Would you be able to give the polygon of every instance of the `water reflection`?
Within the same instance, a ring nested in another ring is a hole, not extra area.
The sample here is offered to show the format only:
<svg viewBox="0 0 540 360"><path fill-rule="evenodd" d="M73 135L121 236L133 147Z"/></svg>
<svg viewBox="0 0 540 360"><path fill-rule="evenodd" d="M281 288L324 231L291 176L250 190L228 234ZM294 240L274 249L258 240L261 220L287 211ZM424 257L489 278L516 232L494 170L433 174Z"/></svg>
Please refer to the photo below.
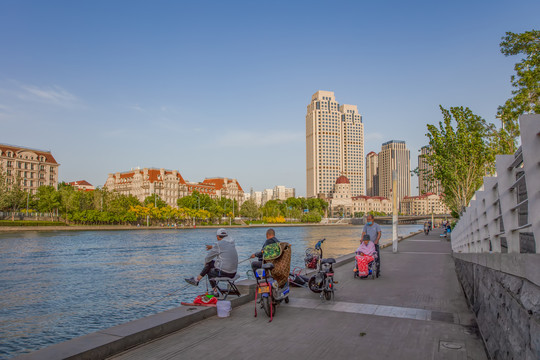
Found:
<svg viewBox="0 0 540 360"><path fill-rule="evenodd" d="M143 230L132 231L30 232L0 234L0 359L7 358L178 306L180 301L191 300L205 289L204 285L189 288L175 296L168 297L152 306L146 306L185 285L184 278L195 275L201 270L206 252L204 245L215 242L215 229L184 229L180 230L147 231ZM278 240L290 242L293 250L292 267L302 267L305 249L312 246L322 238L327 238L323 249L326 256L339 256L354 251L358 245L362 227L291 227L275 228ZM230 235L235 239L240 260L246 259L264 244L266 228L239 228L229 230ZM404 226L399 228L402 235L419 228L419 226ZM243 275L250 267L247 261L239 265L239 273ZM390 238L390 227L383 226L383 238Z"/></svg>

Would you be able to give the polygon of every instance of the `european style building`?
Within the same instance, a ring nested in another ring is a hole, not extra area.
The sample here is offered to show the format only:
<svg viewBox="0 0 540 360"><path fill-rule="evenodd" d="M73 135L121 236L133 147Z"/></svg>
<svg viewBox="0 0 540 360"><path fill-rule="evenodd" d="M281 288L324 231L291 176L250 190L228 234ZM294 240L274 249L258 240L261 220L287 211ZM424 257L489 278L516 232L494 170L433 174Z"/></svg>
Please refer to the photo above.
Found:
<svg viewBox="0 0 540 360"><path fill-rule="evenodd" d="M40 150L24 147L4 144L0 144L0 171L4 174L8 188L17 181L23 190L35 194L39 186L52 186L57 189L58 183L58 171L59 165L53 156L50 151Z"/></svg>
<svg viewBox="0 0 540 360"><path fill-rule="evenodd" d="M241 204L244 199L244 192L240 185L236 179L220 178L206 178L203 182L197 183L186 181L177 170L172 170L149 168L143 168L109 175L104 187L110 190L118 191L120 194L136 196L139 201L143 201L146 197L156 194L170 206L176 207L178 199L192 194L195 190L202 194L206 194L215 199L220 198L234 199Z"/></svg>
<svg viewBox="0 0 540 360"><path fill-rule="evenodd" d="M353 196L351 190L351 185L349 179L345 176L340 176L336 180L332 194L327 199L329 203L329 217L353 217L357 213L362 213L366 214L372 211L388 214L392 214L392 202L387 198L376 196L366 196L362 195L358 196Z"/></svg>

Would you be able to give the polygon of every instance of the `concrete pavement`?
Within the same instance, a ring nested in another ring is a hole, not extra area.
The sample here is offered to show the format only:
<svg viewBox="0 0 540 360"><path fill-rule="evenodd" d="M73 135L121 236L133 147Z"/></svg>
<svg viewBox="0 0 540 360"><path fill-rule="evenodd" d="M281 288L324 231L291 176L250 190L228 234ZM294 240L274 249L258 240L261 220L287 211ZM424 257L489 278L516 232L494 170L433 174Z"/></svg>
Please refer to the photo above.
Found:
<svg viewBox="0 0 540 360"><path fill-rule="evenodd" d="M354 279L350 262L335 269L338 282L334 301L323 302L318 295L302 288L292 290L290 303L279 305L275 319L270 323L261 309L257 318L253 317L254 302L235 308L229 318L211 317L172 334L122 353L112 359L190 359L201 358L224 359L273 359L277 358L340 359L487 359L482 341L478 333L473 314L468 308L456 276L449 242L439 237L440 231L436 231L427 236L420 234L399 243L399 252L393 255L391 247L382 250L381 259L382 278L376 279Z"/></svg>

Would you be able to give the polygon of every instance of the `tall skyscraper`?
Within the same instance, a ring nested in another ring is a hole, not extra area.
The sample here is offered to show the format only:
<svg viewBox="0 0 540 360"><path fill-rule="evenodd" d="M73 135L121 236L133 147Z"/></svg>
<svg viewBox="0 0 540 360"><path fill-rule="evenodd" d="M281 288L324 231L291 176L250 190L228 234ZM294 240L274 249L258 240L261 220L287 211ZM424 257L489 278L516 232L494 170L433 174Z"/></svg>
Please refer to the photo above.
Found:
<svg viewBox="0 0 540 360"><path fill-rule="evenodd" d="M378 154L372 151L372 152L368 153L366 157L366 196L379 196L379 184L378 161Z"/></svg>
<svg viewBox="0 0 540 360"><path fill-rule="evenodd" d="M378 155L379 167L379 188L380 196L392 199L392 172L395 170L397 178L397 189L393 190L397 192L398 203L406 196L410 196L410 151L407 149L404 141L392 140L382 144L382 148Z"/></svg>
<svg viewBox="0 0 540 360"><path fill-rule="evenodd" d="M306 154L307 198L316 197L320 194L327 196L333 192L336 179L343 174L350 180L352 196L364 195L365 191L364 176L364 133L362 117L358 112L357 106L353 105L339 104L335 99L334 93L329 91L317 91L312 97L311 103L307 106L306 125Z"/></svg>
<svg viewBox="0 0 540 360"><path fill-rule="evenodd" d="M420 155L418 157L418 164L419 172L418 176L419 190L419 195L429 193L440 194L443 192L442 187L439 181L432 178L433 174L433 167L427 163L427 161L424 156L431 153L431 146L427 145L423 147L422 146Z"/></svg>

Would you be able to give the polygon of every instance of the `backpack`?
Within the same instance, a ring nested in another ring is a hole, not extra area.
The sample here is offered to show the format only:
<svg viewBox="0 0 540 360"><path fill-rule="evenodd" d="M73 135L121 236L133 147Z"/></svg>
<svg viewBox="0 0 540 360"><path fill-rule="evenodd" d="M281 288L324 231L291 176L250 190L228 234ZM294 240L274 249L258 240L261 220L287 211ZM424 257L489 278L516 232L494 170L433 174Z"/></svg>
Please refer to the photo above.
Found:
<svg viewBox="0 0 540 360"><path fill-rule="evenodd" d="M274 243L268 245L264 247L263 252L263 260L267 261L276 259L280 257L282 252L281 247L278 243Z"/></svg>

